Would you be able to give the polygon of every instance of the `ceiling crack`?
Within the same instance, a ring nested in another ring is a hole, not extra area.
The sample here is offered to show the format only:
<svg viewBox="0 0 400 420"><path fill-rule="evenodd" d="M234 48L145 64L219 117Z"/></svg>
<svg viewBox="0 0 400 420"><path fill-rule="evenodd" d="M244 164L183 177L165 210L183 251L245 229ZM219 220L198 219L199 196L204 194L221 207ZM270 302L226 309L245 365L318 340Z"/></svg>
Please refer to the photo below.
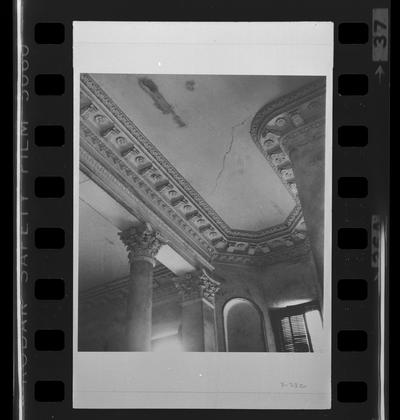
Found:
<svg viewBox="0 0 400 420"><path fill-rule="evenodd" d="M224 154L222 161L222 166L216 178L215 184L211 194L214 194L218 186L218 183L225 169L225 165L226 159L231 152L232 150L235 139L234 135L235 131L238 127L243 125L247 122L249 118L253 116L253 114L252 114L246 118L241 122L233 126L232 125L231 134L231 140L227 149Z"/></svg>

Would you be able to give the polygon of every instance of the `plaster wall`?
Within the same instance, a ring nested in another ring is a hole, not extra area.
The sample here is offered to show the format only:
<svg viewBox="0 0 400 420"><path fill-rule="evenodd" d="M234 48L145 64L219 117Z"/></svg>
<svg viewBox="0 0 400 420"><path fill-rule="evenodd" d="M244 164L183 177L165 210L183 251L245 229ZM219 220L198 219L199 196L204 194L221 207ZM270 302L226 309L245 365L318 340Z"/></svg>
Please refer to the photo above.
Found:
<svg viewBox="0 0 400 420"><path fill-rule="evenodd" d="M125 328L126 318L126 298L120 297L111 302L97 301L96 305L93 305L79 311L78 326L78 347L79 351L121 351L124 349L123 344L123 338L126 332ZM179 299L172 299L153 305L152 316L152 339L156 339L165 336L177 334L181 323L181 307Z"/></svg>
<svg viewBox="0 0 400 420"><path fill-rule="evenodd" d="M97 301L96 304L85 307L80 310L78 316L78 351L118 351L122 345L122 337L124 336L126 315L126 301L122 297L112 302Z"/></svg>
<svg viewBox="0 0 400 420"><path fill-rule="evenodd" d="M215 279L221 282L221 287L215 298L215 312L217 336L217 341L218 351L226 351L224 319L224 307L231 299L238 298L242 298L247 299L257 306L263 315L265 328L265 341L267 344L267 351L275 351L275 341L270 320L267 306L264 297L264 292L260 285L261 274L260 270L252 267L243 267L218 264L214 273Z"/></svg>
<svg viewBox="0 0 400 420"><path fill-rule="evenodd" d="M224 319L223 313L225 304L234 298L243 298L249 300L258 307L262 314L267 351L276 351L275 338L268 310L318 298L315 266L311 255L296 261L281 263L262 268L246 267L218 264L212 275L215 279L221 282L221 287L215 298L215 315L216 349L213 344L214 337L212 325L213 317L207 312L204 320L206 348L222 352L226 351ZM126 307L125 298L121 297L110 302L100 301L95 305L81 309L79 313L79 351L117 351L122 349L122 338L125 334L124 325L126 317ZM153 339L168 335L177 334L182 322L182 308L178 295L167 301L159 302L153 305L152 320Z"/></svg>
<svg viewBox="0 0 400 420"><path fill-rule="evenodd" d="M269 308L274 308L283 307L292 304L300 303L303 301L318 299L318 287L316 270L313 258L310 252L308 256L291 262L289 261L268 266L262 270L260 278L260 286L264 296L265 301Z"/></svg>
<svg viewBox="0 0 400 420"><path fill-rule="evenodd" d="M214 273L216 277L222 284L216 298L215 303L218 351L226 351L224 318L223 313L225 304L234 298L244 298L249 300L259 308L264 318L265 338L267 345L267 351L276 351L275 337L269 313L270 309L276 308L311 300L318 299L318 293L316 271L312 255L304 257L292 262L278 263L261 268L243 267L218 264Z"/></svg>

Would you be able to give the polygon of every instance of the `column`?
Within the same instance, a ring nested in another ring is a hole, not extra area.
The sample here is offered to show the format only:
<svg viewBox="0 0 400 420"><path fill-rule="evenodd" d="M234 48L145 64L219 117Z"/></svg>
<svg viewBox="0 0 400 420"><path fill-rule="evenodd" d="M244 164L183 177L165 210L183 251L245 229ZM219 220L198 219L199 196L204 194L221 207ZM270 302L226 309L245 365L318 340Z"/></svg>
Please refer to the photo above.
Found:
<svg viewBox="0 0 400 420"><path fill-rule="evenodd" d="M325 153L325 120L322 118L289 133L281 138L281 147L288 155L292 164L294 174L297 186L298 193L315 261L322 305L323 275L324 253L324 185L325 163L324 159Z"/></svg>
<svg viewBox="0 0 400 420"><path fill-rule="evenodd" d="M155 265L155 258L163 242L159 234L151 228L150 224L142 224L140 225L131 227L119 233L120 238L126 247L130 264L130 276L128 284L127 310L125 346L127 351L151 351L152 304L153 278L153 269Z"/></svg>
<svg viewBox="0 0 400 420"><path fill-rule="evenodd" d="M175 279L175 284L182 297L182 343L185 351L203 352L206 351L217 351L216 341L215 318L215 305L214 298L220 287L219 283L211 278L205 271L201 272L196 271Z"/></svg>

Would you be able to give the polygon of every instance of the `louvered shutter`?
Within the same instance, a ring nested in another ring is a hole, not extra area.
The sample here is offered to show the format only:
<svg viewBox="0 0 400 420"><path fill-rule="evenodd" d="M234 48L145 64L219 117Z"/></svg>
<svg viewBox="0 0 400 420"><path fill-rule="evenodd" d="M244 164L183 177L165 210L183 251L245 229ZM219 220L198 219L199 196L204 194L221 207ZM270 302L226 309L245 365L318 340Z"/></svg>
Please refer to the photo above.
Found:
<svg viewBox="0 0 400 420"><path fill-rule="evenodd" d="M316 305L312 303L308 303L305 305L298 305L291 307L282 308L281 310L274 310L273 317L277 322L276 326L279 330L280 351L287 352L313 352L313 349L306 321L305 313L310 310L315 310Z"/></svg>

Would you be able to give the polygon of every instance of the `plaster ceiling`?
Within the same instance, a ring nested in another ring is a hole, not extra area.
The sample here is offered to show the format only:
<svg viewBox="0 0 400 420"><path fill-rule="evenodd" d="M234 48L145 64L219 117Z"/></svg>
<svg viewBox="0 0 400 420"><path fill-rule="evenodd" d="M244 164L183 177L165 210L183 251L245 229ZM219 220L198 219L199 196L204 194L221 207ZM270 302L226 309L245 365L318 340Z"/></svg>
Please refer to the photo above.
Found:
<svg viewBox="0 0 400 420"><path fill-rule="evenodd" d="M93 78L157 148L232 229L256 231L282 223L293 209L296 203L272 168L266 164L264 158L257 149L249 134L252 118L263 105L316 79L303 76L233 76L135 75L93 74ZM144 86L142 80L151 80Z"/></svg>
<svg viewBox="0 0 400 420"><path fill-rule="evenodd" d="M294 198L257 148L249 132L252 119L263 105L314 81L314 77L226 76L112 75L91 75L111 99L201 196L230 228L254 232L273 227L285 221L296 205ZM147 206L141 211L135 203L115 198L98 185L96 170L89 177L80 172L80 191L79 288L83 290L128 277L129 267L126 251L117 233L139 222L137 217L149 216ZM195 270L196 261L186 260L181 248L174 250L170 245L164 245L156 257L160 263L177 275ZM231 244L225 251L228 257L245 264L240 258L246 259L251 248L240 249ZM260 240L260 245L254 252L261 256L271 251L271 242L277 240L284 247L286 239L275 238L266 244ZM96 133L94 118L98 112L96 107L88 120L83 119L84 126ZM112 142L100 133L98 137L109 146ZM207 231L197 227L200 235L208 235ZM184 249L191 249L179 239ZM279 248L277 256L286 251ZM143 80L147 80L147 85L143 87Z"/></svg>

